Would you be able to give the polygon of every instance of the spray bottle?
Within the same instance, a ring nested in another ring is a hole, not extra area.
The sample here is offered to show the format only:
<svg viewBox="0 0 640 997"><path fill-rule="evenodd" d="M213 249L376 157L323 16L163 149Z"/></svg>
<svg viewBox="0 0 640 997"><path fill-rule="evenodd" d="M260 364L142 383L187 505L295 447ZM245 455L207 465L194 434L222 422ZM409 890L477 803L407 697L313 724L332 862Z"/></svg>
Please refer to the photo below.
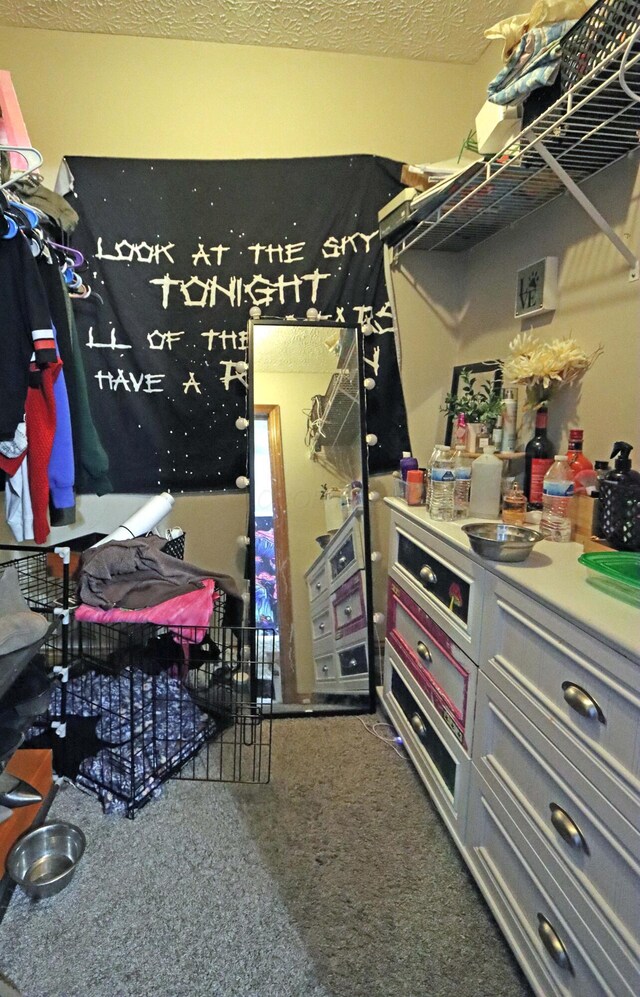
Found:
<svg viewBox="0 0 640 997"><path fill-rule="evenodd" d="M636 551L640 550L640 474L632 469L629 455L633 446L623 441L615 442L611 455L615 460L614 468L601 481L598 511L598 535L607 541L609 545L619 550Z"/></svg>

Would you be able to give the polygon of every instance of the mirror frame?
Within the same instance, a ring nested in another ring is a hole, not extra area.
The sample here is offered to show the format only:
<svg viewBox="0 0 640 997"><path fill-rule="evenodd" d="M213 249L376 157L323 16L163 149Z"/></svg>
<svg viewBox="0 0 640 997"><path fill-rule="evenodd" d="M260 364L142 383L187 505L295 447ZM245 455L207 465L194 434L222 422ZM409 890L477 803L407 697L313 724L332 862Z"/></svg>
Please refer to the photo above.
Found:
<svg viewBox="0 0 640 997"><path fill-rule="evenodd" d="M254 475L254 411L255 407L254 378L254 328L262 326L290 328L303 327L342 331L351 327L356 335L358 368L360 375L358 382L358 391L360 414L360 455L362 475L362 489L364 569L364 581L367 610L367 651L369 683L369 704L348 709L338 705L317 710L310 704L300 704L300 709L287 709L287 703L273 712L273 717L292 717L371 714L376 711L376 670L373 613L373 596L369 499L368 450L366 440L366 404L363 335L360 327L346 325L326 320L290 319L262 316L258 319L250 319L247 326L248 336L248 417L249 518L248 531L249 617L249 626L255 627L256 596L255 575L255 497L253 485ZM255 703L258 692L257 687L251 690L251 701Z"/></svg>

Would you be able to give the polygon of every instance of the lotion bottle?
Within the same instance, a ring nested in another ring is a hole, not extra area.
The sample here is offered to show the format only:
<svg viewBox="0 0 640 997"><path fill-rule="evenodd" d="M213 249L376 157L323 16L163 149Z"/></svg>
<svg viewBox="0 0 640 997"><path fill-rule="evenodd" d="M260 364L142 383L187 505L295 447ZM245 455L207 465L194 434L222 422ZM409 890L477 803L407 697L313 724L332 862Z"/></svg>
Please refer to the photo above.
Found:
<svg viewBox="0 0 640 997"><path fill-rule="evenodd" d="M413 457L410 452L403 452L400 462L400 469L402 480L406 482L408 470L414 470L418 469L418 462L417 458Z"/></svg>
<svg viewBox="0 0 640 997"><path fill-rule="evenodd" d="M503 394L502 433L502 438L501 447L504 452L514 452L516 447L517 423L517 401L514 388L505 388Z"/></svg>
<svg viewBox="0 0 640 997"><path fill-rule="evenodd" d="M469 516L482 519L495 519L499 517L502 471L502 463L495 455L495 447L485 445L481 456L473 461L471 473L471 486Z"/></svg>

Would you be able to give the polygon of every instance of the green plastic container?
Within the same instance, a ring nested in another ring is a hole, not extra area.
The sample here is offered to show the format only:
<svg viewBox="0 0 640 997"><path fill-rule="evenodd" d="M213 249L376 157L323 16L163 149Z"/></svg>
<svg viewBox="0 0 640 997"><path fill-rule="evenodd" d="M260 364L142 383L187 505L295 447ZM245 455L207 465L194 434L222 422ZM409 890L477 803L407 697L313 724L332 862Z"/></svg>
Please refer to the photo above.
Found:
<svg viewBox="0 0 640 997"><path fill-rule="evenodd" d="M577 560L589 570L588 580L591 584L605 592L632 605L640 607L640 552L591 552L582 554Z"/></svg>

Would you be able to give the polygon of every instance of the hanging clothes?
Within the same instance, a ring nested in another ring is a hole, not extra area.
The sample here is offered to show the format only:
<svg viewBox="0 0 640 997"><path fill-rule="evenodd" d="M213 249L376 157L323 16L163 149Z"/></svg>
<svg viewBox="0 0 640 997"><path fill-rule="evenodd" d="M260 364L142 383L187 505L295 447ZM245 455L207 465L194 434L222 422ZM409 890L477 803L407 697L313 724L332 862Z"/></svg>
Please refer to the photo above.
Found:
<svg viewBox="0 0 640 997"><path fill-rule="evenodd" d="M33 355L37 365L42 366L57 359L47 300L37 267L25 237L19 232L11 239L0 239L0 287L2 291L2 307L0 311L0 339L4 356L0 365L0 440L12 440L19 423L23 420L29 380L29 363Z"/></svg>
<svg viewBox="0 0 640 997"><path fill-rule="evenodd" d="M54 391L54 383L63 365L57 360L42 370L32 370L26 404L26 420L28 444L28 464L29 487L34 519L34 535L37 544L44 544L49 534L48 507L50 494L48 472L56 426L56 411Z"/></svg>

